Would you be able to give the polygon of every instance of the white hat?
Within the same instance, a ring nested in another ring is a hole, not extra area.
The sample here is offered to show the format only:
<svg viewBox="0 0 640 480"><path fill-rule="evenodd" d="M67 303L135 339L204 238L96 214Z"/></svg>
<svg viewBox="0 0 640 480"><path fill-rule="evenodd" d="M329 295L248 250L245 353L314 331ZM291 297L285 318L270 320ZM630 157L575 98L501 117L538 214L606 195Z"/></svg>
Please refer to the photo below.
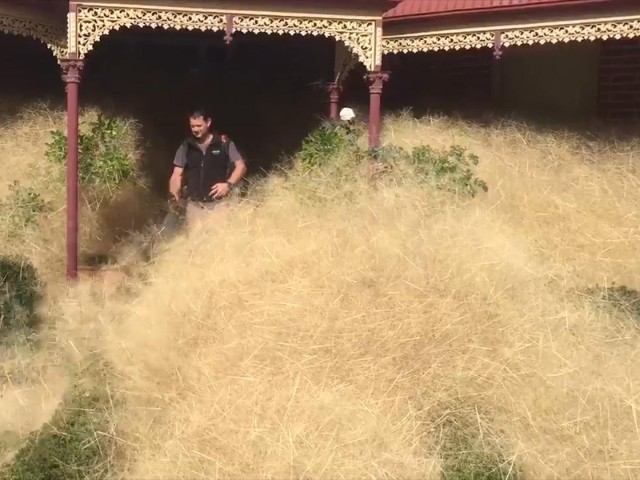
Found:
<svg viewBox="0 0 640 480"><path fill-rule="evenodd" d="M346 107L341 110L339 115L341 120L346 121L353 120L351 119L355 118L355 114L353 110L350 108Z"/></svg>

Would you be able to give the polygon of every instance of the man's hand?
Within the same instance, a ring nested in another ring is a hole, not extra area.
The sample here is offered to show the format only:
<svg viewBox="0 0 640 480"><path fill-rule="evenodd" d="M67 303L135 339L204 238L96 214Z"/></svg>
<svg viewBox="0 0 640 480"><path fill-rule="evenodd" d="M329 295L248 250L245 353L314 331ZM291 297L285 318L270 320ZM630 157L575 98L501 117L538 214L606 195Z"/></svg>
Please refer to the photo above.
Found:
<svg viewBox="0 0 640 480"><path fill-rule="evenodd" d="M175 213L179 214L183 212L184 208L179 199L173 198L175 197L170 197L169 201L168 202L169 211Z"/></svg>
<svg viewBox="0 0 640 480"><path fill-rule="evenodd" d="M211 196L215 199L221 198L225 196L229 193L230 189L229 185L226 183L218 183L213 186L211 190L210 195Z"/></svg>

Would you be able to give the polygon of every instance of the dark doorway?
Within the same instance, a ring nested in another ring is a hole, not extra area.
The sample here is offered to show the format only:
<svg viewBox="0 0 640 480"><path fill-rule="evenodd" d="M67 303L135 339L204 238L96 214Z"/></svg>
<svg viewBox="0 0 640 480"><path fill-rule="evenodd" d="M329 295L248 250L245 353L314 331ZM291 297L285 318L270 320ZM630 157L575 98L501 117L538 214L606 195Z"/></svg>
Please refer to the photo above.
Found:
<svg viewBox="0 0 640 480"><path fill-rule="evenodd" d="M236 34L231 45L224 44L223 33L183 32L160 32L147 29L133 29L125 31L114 32L99 43L87 58L81 92L83 104L89 102L111 112L132 115L141 121L146 150L144 165L158 194L165 195L175 150L188 133L188 109L201 106L212 112L216 127L233 139L246 158L250 175L268 170L298 149L304 136L321 121L328 108L324 83L332 77L335 41L322 37L280 36Z"/></svg>

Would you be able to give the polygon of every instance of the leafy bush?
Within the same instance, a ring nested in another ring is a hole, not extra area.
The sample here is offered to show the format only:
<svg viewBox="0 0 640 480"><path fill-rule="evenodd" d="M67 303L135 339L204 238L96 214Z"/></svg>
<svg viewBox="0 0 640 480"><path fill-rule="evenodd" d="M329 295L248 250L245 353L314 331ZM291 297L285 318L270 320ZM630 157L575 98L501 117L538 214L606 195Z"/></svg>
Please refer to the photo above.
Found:
<svg viewBox="0 0 640 480"><path fill-rule="evenodd" d="M29 228L36 224L39 214L49 210L49 206L41 196L39 192L32 187L21 187L17 180L10 187L11 195L0 203L0 211L6 223L5 228L7 232L14 232L18 228Z"/></svg>
<svg viewBox="0 0 640 480"><path fill-rule="evenodd" d="M480 159L474 154L467 154L465 148L453 145L447 150L438 151L428 146L421 146L414 148L411 154L411 161L416 170L417 174L438 189L446 189L454 193L475 196L479 190L488 192L487 182L475 177L472 168L478 165Z"/></svg>
<svg viewBox="0 0 640 480"><path fill-rule="evenodd" d="M309 169L321 166L332 160L341 153L346 143L346 137L343 130L337 125L332 123L324 123L319 127L312 131L303 141L300 153L300 162L303 167Z"/></svg>
<svg viewBox="0 0 640 480"><path fill-rule="evenodd" d="M358 126L332 122L325 122L311 132L303 141L299 155L300 165L306 169L311 169L321 167L329 164L340 156L346 154L358 156L363 153L359 148L357 143L360 136L363 132Z"/></svg>
<svg viewBox="0 0 640 480"><path fill-rule="evenodd" d="M455 145L446 150L436 150L429 146L415 146L410 153L398 146L389 145L381 148L374 152L373 159L379 166L378 171L384 171L388 172L403 166L409 166L411 171L420 180L437 189L447 191L459 195L475 197L479 191L488 192L487 182L475 176L474 169L479 163L479 159L476 155L469 153L462 147Z"/></svg>
<svg viewBox="0 0 640 480"><path fill-rule="evenodd" d="M96 120L89 123L88 131L79 133L79 174L80 182L87 185L103 187L113 190L120 186L126 181L134 179L136 175L135 160L126 149L130 126L128 122L118 118L107 118L100 114ZM48 145L47 157L58 165L65 165L67 158L67 137L64 132L57 130L52 133L53 139Z"/></svg>
<svg viewBox="0 0 640 480"><path fill-rule="evenodd" d="M19 331L36 327L38 320L37 305L42 297L42 290L43 286L38 277L35 267L25 259L20 258L0 257L0 333L11 331Z"/></svg>
<svg viewBox="0 0 640 480"><path fill-rule="evenodd" d="M434 188L460 195L475 197L479 191L489 191L486 182L476 176L473 169L480 163L477 155L467 152L465 148L455 145L446 150L436 150L429 146L417 146L410 152L396 145L387 145L376 149L366 150L358 146L357 139L363 132L359 127L337 123L325 123L310 133L303 143L299 158L299 165L306 170L331 167L334 172L339 159L346 156L349 163L357 164L363 161L372 161L375 165L374 172L387 174L394 172L401 175L411 174ZM406 167L410 167L408 173Z"/></svg>

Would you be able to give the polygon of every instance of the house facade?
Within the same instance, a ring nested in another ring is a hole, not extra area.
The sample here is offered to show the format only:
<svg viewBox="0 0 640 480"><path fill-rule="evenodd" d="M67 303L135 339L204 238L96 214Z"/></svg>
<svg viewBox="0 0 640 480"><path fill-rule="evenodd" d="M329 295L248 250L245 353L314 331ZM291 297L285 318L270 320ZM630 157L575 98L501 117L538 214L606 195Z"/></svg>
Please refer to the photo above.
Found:
<svg viewBox="0 0 640 480"><path fill-rule="evenodd" d="M406 0L385 14L383 49L387 63L399 82L408 82L408 75L401 74L412 63L410 74L432 92L426 102L436 102L448 93L461 102L482 102L513 111L526 112L543 118L552 116L560 121L589 118L620 121L640 119L640 3L632 0L440 0L431 1Z"/></svg>

